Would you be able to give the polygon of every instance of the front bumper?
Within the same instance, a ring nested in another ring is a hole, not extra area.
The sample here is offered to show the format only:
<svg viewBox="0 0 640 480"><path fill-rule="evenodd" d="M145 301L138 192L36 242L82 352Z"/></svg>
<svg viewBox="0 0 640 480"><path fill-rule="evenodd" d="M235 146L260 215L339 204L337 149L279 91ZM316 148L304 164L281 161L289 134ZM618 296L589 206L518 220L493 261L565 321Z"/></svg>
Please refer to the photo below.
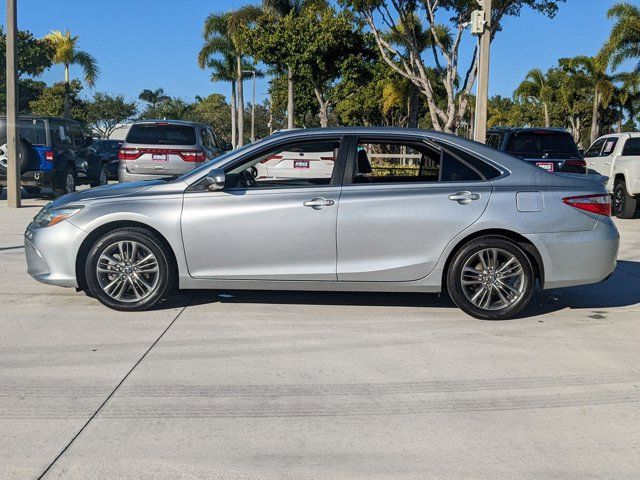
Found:
<svg viewBox="0 0 640 480"><path fill-rule="evenodd" d="M76 255L82 242L86 237L86 233L67 221L63 221L53 226L44 228L36 228L30 225L25 232L24 239L27 264L27 272L36 280L42 283L66 287L78 287L75 268Z"/></svg>
<svg viewBox="0 0 640 480"><path fill-rule="evenodd" d="M53 173L52 171L29 171L22 174L20 180L22 186L35 186L37 187L50 186L51 184ZM7 182L7 178L6 175L0 175L0 186L6 186Z"/></svg>
<svg viewBox="0 0 640 480"><path fill-rule="evenodd" d="M619 234L611 218L601 218L591 231L530 234L525 235L538 249L543 261L545 273L544 289L567 287L596 283L604 280L611 275L615 269L619 245Z"/></svg>

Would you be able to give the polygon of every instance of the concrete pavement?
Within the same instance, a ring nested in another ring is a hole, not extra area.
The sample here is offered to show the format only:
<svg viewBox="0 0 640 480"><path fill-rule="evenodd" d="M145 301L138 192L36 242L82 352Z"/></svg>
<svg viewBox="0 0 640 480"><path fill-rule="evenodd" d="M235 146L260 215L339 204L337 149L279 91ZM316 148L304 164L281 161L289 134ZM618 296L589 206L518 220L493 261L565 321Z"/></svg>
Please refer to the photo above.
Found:
<svg viewBox="0 0 640 480"><path fill-rule="evenodd" d="M503 322L484 322L465 316L446 299L431 295L349 294L269 292L192 292L178 295L162 310L132 314L110 311L80 292L37 284L26 275L21 234L42 201L26 200L27 208L12 211L0 203L0 440L0 478L90 478L231 478L235 479L316 478L598 478L637 479L640 472L640 219L618 222L622 237L619 269L603 284L537 293L529 317Z"/></svg>

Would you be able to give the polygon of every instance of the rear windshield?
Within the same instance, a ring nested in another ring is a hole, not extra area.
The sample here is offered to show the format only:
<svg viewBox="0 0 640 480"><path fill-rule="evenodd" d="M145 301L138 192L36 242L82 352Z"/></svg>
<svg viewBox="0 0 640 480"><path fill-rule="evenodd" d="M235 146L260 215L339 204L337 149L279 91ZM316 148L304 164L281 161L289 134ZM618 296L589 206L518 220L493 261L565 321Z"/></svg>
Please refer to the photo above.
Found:
<svg viewBox="0 0 640 480"><path fill-rule="evenodd" d="M579 152L571 135L567 133L557 132L549 132L541 131L539 132L522 132L516 133L510 137L506 148L507 152L521 157L530 158L550 158L554 157L565 158L579 158Z"/></svg>
<svg viewBox="0 0 640 480"><path fill-rule="evenodd" d="M131 126L126 139L126 143L156 145L194 145L196 142L196 133L193 126L171 124L135 124Z"/></svg>
<svg viewBox="0 0 640 480"><path fill-rule="evenodd" d="M23 120L19 120L19 133L20 137L28 141L30 144L42 146L47 144L45 122L41 119Z"/></svg>

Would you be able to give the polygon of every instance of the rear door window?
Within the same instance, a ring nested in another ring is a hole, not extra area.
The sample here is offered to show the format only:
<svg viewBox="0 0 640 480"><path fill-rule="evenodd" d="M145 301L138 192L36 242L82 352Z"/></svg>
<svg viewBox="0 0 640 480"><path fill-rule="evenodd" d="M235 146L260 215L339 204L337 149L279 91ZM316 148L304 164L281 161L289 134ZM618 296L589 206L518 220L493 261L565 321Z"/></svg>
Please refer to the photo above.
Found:
<svg viewBox="0 0 640 480"><path fill-rule="evenodd" d="M640 137L636 138L629 138L626 142L623 149L622 156L640 156Z"/></svg>
<svg viewBox="0 0 640 480"><path fill-rule="evenodd" d="M563 132L543 131L535 131L531 132L519 132L510 137L507 146L506 151L517 156L525 158L579 158L579 152L571 135Z"/></svg>
<svg viewBox="0 0 640 480"><path fill-rule="evenodd" d="M602 151L601 156L608 156L612 154L614 150L618 140L617 137L606 138Z"/></svg>
<svg viewBox="0 0 640 480"><path fill-rule="evenodd" d="M69 127L70 133L76 147L82 147L86 146L86 141L83 133L81 129L78 125L72 124Z"/></svg>
<svg viewBox="0 0 640 480"><path fill-rule="evenodd" d="M34 119L30 120L19 120L19 132L20 136L32 145L47 145L46 132L46 128L45 121L41 119Z"/></svg>
<svg viewBox="0 0 640 480"><path fill-rule="evenodd" d="M196 145L196 132L194 127L189 125L181 125L165 123L151 123L149 124L134 124L129 131L126 140L127 143L152 145Z"/></svg>

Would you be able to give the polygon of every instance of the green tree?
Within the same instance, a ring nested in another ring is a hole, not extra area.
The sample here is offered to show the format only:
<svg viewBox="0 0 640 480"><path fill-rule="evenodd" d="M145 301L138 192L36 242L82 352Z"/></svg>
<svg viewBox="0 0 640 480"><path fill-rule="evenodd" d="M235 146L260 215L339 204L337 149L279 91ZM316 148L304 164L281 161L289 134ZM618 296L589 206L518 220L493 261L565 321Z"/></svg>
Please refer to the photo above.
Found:
<svg viewBox="0 0 640 480"><path fill-rule="evenodd" d="M340 0L364 19L374 36L381 58L395 71L412 82L426 98L433 129L449 132L456 132L466 113L477 70L477 50L472 54L470 62L466 69L461 69L459 51L461 42L472 11L478 8L477 0L395 0L388 2L381 0ZM504 18L518 16L526 6L549 17L554 16L563 0L494 0L490 20L491 38L502 28ZM431 34L431 66L427 62L427 56L423 55L424 44L417 38L414 26L416 17ZM444 103L435 95L440 91L444 92ZM449 24L445 25L438 22L448 17ZM396 38L395 42L389 40L390 35Z"/></svg>
<svg viewBox="0 0 640 480"><path fill-rule="evenodd" d="M79 50L77 46L79 38L76 36L72 37L70 31L65 32L57 31L53 31L44 37L49 43L53 49L53 55L52 59L53 63L64 65L65 79L65 89L64 116L68 117L71 111L70 92L70 74L69 70L71 65L79 65L83 71L85 81L91 88L95 83L99 75L99 70L95 58L85 51Z"/></svg>
<svg viewBox="0 0 640 480"><path fill-rule="evenodd" d="M534 68L528 72L524 80L517 88L514 94L518 99L526 101L531 101L542 107L544 115L544 123L547 128L551 126L549 107L549 103L552 101L553 93L552 89L548 86L545 74L538 68Z"/></svg>
<svg viewBox="0 0 640 480"><path fill-rule="evenodd" d="M604 45L604 53L611 56L611 64L614 69L627 60L633 60L637 61L634 70L635 73L640 73L640 6L627 2L622 2L616 4L608 10L608 17L615 20L608 42Z"/></svg>
<svg viewBox="0 0 640 480"><path fill-rule="evenodd" d="M127 102L122 94L113 96L103 92L95 92L90 102L86 102L86 109L85 118L89 127L102 138L109 138L118 125L130 119L135 116L137 109L135 102Z"/></svg>
<svg viewBox="0 0 640 480"><path fill-rule="evenodd" d="M66 106L68 103L71 118L74 118L84 123L87 123L86 112L86 102L79 97L79 94L82 89L82 85L79 80L73 79L68 84L65 82L59 82L54 84L50 87L46 88L38 98L30 102L29 106L33 114L39 115L59 117L63 115Z"/></svg>
<svg viewBox="0 0 640 480"><path fill-rule="evenodd" d="M143 101L147 103L151 109L156 110L159 105L171 99L168 95L165 95L163 88L158 88L154 90L145 89L138 95L138 99Z"/></svg>
<svg viewBox="0 0 640 480"><path fill-rule="evenodd" d="M197 98L193 108L194 119L201 122L208 124L213 128L216 134L226 142L231 142L231 135L232 131L230 127L233 116L235 116L235 110L231 112L224 95L218 93L214 93L204 98Z"/></svg>
<svg viewBox="0 0 640 480"><path fill-rule="evenodd" d="M251 50L258 59L272 65L286 64L298 75L306 75L313 88L314 95L318 104L318 114L321 127L327 127L329 118L329 111L333 103L331 86L341 75L344 70L343 65L350 57L362 54L366 47L363 34L349 12L337 12L332 8L326 7L318 10L310 9L303 10L297 15L290 13L275 23L269 15L262 16L254 29L249 30L247 37Z"/></svg>

